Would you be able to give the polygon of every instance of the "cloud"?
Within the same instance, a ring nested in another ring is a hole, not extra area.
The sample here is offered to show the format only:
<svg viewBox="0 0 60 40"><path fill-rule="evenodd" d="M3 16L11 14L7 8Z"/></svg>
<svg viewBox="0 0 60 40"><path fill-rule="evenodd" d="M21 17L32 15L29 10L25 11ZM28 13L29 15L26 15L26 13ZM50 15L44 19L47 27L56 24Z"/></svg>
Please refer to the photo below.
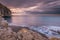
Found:
<svg viewBox="0 0 60 40"><path fill-rule="evenodd" d="M28 13L35 14L44 14L44 13L48 14L46 13L51 14L60 14L60 0L56 1L50 2L46 4L44 3L46 2L41 3L43 4L41 5L38 4L42 4L40 3L37 4L39 5L35 5L39 7L37 8L32 11L27 11Z"/></svg>
<svg viewBox="0 0 60 40"><path fill-rule="evenodd" d="M42 1L40 0L0 0L2 3L5 3L5 5L16 7L28 7L33 6L37 3Z"/></svg>
<svg viewBox="0 0 60 40"><path fill-rule="evenodd" d="M9 7L15 8L15 9L19 8L20 11L24 12L28 13L26 12L35 13L50 13L48 12L53 13L59 13L60 11L60 0L0 0L1 3Z"/></svg>
<svg viewBox="0 0 60 40"><path fill-rule="evenodd" d="M38 3L43 2L47 3L46 4L50 2L54 1L56 0L0 0L0 2L4 4L9 6L20 7L29 7L34 6Z"/></svg>

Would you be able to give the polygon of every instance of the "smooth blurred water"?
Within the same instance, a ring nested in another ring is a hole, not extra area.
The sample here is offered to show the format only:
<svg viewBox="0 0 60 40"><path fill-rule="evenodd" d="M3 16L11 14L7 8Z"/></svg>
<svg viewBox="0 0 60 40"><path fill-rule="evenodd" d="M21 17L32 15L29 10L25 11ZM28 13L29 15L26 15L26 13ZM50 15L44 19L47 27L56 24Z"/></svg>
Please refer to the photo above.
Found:
<svg viewBox="0 0 60 40"><path fill-rule="evenodd" d="M29 29L34 30L47 36L47 37L52 37L53 36L54 37L60 38L60 34L57 31L59 31L60 32L60 16L59 16L58 15L56 16L56 15L52 15L52 16L51 15L41 15L40 13L39 15L15 15L15 16L12 16L12 18L5 18L8 22L11 23L12 25L14 25L12 28L15 28L15 26L16 26L16 29L15 30L19 29L20 27L28 27ZM15 23L16 25L14 25ZM18 26L19 24L20 26ZM16 26L17 25L17 26ZM52 31L53 30L53 31Z"/></svg>
<svg viewBox="0 0 60 40"><path fill-rule="evenodd" d="M46 16L34 15L19 15L21 16L17 15L19 16L15 15L17 16L12 16L12 18L8 19L7 17L8 22L13 23L11 24L22 25L29 25L38 26L47 25L60 26L60 16Z"/></svg>

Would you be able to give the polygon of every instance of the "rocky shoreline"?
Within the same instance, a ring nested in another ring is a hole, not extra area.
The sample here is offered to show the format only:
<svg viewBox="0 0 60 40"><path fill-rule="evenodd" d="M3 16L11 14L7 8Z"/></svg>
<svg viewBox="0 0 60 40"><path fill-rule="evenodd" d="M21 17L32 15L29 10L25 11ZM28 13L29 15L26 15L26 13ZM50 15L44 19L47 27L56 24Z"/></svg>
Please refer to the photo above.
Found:
<svg viewBox="0 0 60 40"><path fill-rule="evenodd" d="M45 37L41 34L33 30L31 30L27 27L23 27L13 26L9 26L7 21L6 20L2 20L0 24L0 40L47 40L49 39Z"/></svg>
<svg viewBox="0 0 60 40"><path fill-rule="evenodd" d="M40 34L38 33L28 29L28 28L20 28L17 32L15 30L13 31L9 26L8 28L3 28L3 29L0 29L0 40L48 40L48 38L46 38ZM14 31L15 31L15 32ZM2 35L3 34L3 35Z"/></svg>
<svg viewBox="0 0 60 40"><path fill-rule="evenodd" d="M48 37L44 34L37 31L39 31L41 30L35 31L37 30L32 30L35 28L33 27L34 28L29 27L17 26L13 25L15 26L11 25L9 25L7 21L3 19L0 21L0 40L60 40L60 38L53 37L53 36L49 38L50 37Z"/></svg>

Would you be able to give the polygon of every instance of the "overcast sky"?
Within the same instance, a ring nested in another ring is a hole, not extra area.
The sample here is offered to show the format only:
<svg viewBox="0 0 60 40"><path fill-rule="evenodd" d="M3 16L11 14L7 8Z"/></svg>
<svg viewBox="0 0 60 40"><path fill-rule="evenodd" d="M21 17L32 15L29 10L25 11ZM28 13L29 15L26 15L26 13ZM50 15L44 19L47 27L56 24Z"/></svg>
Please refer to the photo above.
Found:
<svg viewBox="0 0 60 40"><path fill-rule="evenodd" d="M60 0L0 0L0 4L1 3L8 7L15 8L20 8L21 9L20 12L21 10L29 13L29 12L32 13L45 13L43 12L49 13L47 12L56 13L60 13Z"/></svg>

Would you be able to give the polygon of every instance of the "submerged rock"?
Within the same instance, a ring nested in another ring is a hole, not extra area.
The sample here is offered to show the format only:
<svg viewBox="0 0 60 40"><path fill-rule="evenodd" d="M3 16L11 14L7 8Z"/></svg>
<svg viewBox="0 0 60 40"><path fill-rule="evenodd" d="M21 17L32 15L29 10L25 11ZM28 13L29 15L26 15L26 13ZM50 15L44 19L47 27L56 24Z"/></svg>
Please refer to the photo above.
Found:
<svg viewBox="0 0 60 40"><path fill-rule="evenodd" d="M38 33L28 29L24 28L22 28L22 29L18 31L17 36L18 36L18 40L47 40L49 39L44 37Z"/></svg>

